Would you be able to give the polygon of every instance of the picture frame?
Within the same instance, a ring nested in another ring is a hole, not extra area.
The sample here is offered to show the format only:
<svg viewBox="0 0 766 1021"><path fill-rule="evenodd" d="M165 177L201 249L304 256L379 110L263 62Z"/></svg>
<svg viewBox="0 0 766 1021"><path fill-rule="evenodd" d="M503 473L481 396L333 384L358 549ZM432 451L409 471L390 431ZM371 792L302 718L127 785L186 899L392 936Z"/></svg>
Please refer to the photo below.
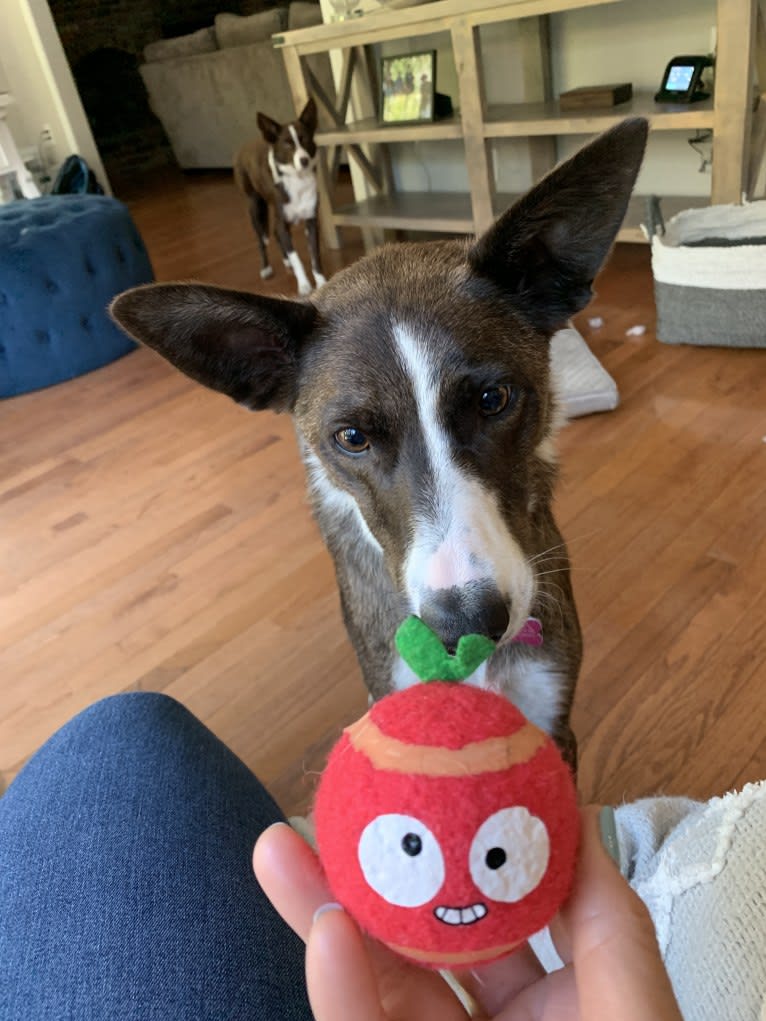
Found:
<svg viewBox="0 0 766 1021"><path fill-rule="evenodd" d="M436 50L426 50L417 52L382 57L380 61L380 123L386 125L429 123L435 120L436 74Z"/></svg>

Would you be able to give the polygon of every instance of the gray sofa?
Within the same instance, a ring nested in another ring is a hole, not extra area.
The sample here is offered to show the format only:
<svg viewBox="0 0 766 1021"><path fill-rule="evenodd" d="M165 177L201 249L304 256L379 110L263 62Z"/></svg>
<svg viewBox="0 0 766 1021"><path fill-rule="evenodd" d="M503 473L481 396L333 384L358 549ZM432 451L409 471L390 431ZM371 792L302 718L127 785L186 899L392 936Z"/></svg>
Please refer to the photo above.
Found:
<svg viewBox="0 0 766 1021"><path fill-rule="evenodd" d="M147 89L151 106L163 125L179 165L184 169L230 167L234 153L243 143L257 134L256 112L263 112L281 122L293 119L295 114L281 51L273 48L271 37L273 33L322 23L319 4L296 1L287 8L274 9L245 17L224 13L216 16L214 25L189 35L148 44L140 72ZM333 96L332 76L328 56L324 54L313 59L312 70Z"/></svg>

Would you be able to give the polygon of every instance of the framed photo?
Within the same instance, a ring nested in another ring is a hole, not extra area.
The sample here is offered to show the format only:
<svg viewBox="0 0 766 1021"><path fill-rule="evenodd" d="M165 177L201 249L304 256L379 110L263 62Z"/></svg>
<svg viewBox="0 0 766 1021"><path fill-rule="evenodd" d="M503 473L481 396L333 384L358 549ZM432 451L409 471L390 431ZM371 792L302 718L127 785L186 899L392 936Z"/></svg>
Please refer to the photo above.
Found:
<svg viewBox="0 0 766 1021"><path fill-rule="evenodd" d="M381 84L380 119L383 124L402 124L434 121L435 107L436 50L422 52L382 58L380 78Z"/></svg>

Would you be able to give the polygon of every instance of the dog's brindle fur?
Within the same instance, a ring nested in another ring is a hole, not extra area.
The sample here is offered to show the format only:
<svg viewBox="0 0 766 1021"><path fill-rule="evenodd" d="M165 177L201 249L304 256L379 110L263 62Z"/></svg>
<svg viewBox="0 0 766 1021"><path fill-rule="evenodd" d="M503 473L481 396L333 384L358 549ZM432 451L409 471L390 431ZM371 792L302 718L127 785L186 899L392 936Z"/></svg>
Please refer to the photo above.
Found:
<svg viewBox="0 0 766 1021"><path fill-rule="evenodd" d="M311 287L292 242L291 226L302 220L304 224L313 274L317 287L325 283L321 268L317 218L316 147L314 136L317 126L317 110L313 98L309 100L296 121L282 125L260 112L256 118L262 136L245 144L234 157L234 176L237 186L247 198L250 218L258 243L261 260L261 277L266 278L273 276L268 254L269 226L269 210L273 210L275 233L285 264L295 272L300 293L309 293Z"/></svg>
<svg viewBox="0 0 766 1021"><path fill-rule="evenodd" d="M646 121L634 118L605 133L548 176L497 221L481 239L385 246L338 274L309 301L295 302L188 284L149 285L120 295L111 309L118 322L189 375L250 408L292 412L307 469L314 511L336 567L345 621L370 691L375 699L414 680L394 651L393 632L407 613L418 612L451 647L467 631L502 637L496 653L472 680L503 692L533 721L553 734L573 763L575 744L569 728L569 712L581 658L581 636L570 583L566 550L550 509L557 471L554 440L558 419L549 366L549 337L589 302L592 282L621 224L646 142ZM543 621L544 643L538 648L509 641L531 614Z"/></svg>

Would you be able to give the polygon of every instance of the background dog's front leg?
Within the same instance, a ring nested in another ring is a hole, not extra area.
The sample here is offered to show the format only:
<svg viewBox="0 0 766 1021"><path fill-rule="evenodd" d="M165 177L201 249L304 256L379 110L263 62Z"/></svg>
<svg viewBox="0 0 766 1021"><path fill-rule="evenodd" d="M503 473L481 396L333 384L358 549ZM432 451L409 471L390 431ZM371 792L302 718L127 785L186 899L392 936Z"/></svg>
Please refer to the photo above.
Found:
<svg viewBox="0 0 766 1021"><path fill-rule="evenodd" d="M317 289L326 283L326 278L323 274L321 269L318 233L318 224L316 216L306 220L305 225L305 230L307 239L311 262L312 271Z"/></svg>
<svg viewBox="0 0 766 1021"><path fill-rule="evenodd" d="M281 215L278 215L276 225L276 232L281 246L296 277L299 294L304 295L311 293L312 287L299 256L294 250L289 226Z"/></svg>
<svg viewBox="0 0 766 1021"><path fill-rule="evenodd" d="M270 265L268 255L269 226L268 219L268 204L260 195L254 193L249 196L249 213L251 222L257 238L261 259L261 266L260 275L262 279L267 279L273 276L273 269Z"/></svg>
<svg viewBox="0 0 766 1021"><path fill-rule="evenodd" d="M283 263L288 272L293 272L292 266L289 260L287 251L285 251L282 240L278 232L276 233L277 239L283 258Z"/></svg>

